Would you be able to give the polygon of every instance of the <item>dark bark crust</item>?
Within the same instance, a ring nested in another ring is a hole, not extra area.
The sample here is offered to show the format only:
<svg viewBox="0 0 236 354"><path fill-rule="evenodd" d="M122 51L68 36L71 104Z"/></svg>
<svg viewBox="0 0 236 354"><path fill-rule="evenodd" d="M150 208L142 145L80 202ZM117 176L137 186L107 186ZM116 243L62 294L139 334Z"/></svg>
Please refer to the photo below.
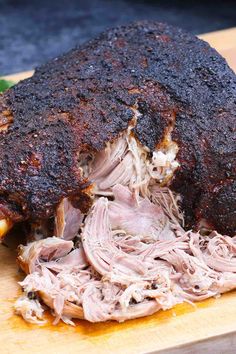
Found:
<svg viewBox="0 0 236 354"><path fill-rule="evenodd" d="M0 97L0 123L5 124L9 120L8 130L1 132L0 149L1 158L0 173L1 212L5 215L10 213L15 220L30 218L42 218L52 215L58 202L65 196L73 196L80 193L87 185L79 173L77 166L78 151L95 151L103 149L106 142L117 137L122 130L126 129L134 114L131 107L136 106L141 114L138 119L134 132L138 139L152 150L161 142L169 126L174 125L172 137L179 147L178 159L181 165L172 182L171 188L183 196L182 206L185 212L187 227L195 226L201 218L206 219L211 226L224 233L232 234L236 232L236 82L235 75L220 55L206 43L183 31L164 24L152 22L140 22L107 31L97 38L38 68L34 76L18 84Z"/></svg>

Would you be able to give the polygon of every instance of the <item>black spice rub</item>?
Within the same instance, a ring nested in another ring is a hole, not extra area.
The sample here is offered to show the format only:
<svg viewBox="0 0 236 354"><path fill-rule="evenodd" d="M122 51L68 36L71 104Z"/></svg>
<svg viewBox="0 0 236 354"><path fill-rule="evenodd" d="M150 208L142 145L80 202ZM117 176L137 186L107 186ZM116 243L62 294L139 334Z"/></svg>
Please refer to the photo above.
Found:
<svg viewBox="0 0 236 354"><path fill-rule="evenodd" d="M170 188L182 194L182 206L184 210L188 227L196 225L202 219L220 232L233 235L236 231L236 77L223 58L206 43L183 31L164 24L152 22L139 22L126 26L122 26L103 33L99 37L37 69L33 77L18 84L0 97L0 120L1 128L0 153L1 157L0 174L0 201L2 217L8 216L14 220L23 220L27 218L43 218L52 215L62 197L82 194L88 185L79 172L77 162L79 152L102 150L106 142L116 138L119 133L126 128L134 115L132 108L136 107L140 113L134 131L137 138L152 150L160 144L169 128L173 126L172 139L180 146L177 158L181 165L175 174ZM80 197L84 202L89 203L87 197Z"/></svg>

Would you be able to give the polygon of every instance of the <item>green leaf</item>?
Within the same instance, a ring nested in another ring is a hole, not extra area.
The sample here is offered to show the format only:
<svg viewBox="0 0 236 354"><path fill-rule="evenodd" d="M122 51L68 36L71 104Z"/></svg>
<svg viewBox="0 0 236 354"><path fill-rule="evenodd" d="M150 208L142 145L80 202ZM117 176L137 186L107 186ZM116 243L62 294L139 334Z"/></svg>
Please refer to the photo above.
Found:
<svg viewBox="0 0 236 354"><path fill-rule="evenodd" d="M14 85L15 84L14 82L2 79L0 79L0 92L3 92Z"/></svg>

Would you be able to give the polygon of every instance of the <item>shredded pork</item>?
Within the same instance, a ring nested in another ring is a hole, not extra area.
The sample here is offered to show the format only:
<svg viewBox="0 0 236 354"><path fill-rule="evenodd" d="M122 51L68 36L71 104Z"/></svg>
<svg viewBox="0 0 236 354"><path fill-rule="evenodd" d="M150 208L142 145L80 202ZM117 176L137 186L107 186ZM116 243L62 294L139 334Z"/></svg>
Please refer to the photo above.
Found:
<svg viewBox="0 0 236 354"><path fill-rule="evenodd" d="M83 215L80 210L73 207L70 201L66 198L64 198L58 207L56 211L55 222L55 236L60 237L66 240L70 240L74 238L78 233L78 232L83 220Z"/></svg>
<svg viewBox="0 0 236 354"><path fill-rule="evenodd" d="M200 232L184 231L184 217L179 209L179 196L173 194L165 184L178 166L176 159L177 148L173 142L168 146L151 154L146 148L141 147L129 131L121 136L118 140L108 144L104 150L92 157L86 156L87 165L83 172L94 184L94 203L88 214L84 217L79 210L74 208L67 199L63 200L57 210L55 220L55 237L42 239L20 247L18 260L22 268L28 275L20 284L25 294L15 303L16 312L22 315L26 321L39 324L44 323L42 302L52 309L56 323L60 320L73 325L73 318L82 318L92 322L97 322L111 320L122 321L152 314L161 309L165 310L185 301L199 301L212 296L217 296L236 287L236 237L223 236L214 231L203 237Z"/></svg>

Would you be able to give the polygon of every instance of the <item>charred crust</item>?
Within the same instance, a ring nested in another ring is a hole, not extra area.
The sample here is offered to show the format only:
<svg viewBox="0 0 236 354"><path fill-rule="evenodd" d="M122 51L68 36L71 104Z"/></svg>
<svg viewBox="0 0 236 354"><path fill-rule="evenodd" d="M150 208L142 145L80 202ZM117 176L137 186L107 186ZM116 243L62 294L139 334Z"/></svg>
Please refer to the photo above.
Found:
<svg viewBox="0 0 236 354"><path fill-rule="evenodd" d="M84 189L79 193L78 194L71 197L70 200L74 208L76 208L80 209L82 213L86 214L91 207L92 207L93 201L92 194L92 190L93 186L91 184L90 186Z"/></svg>
<svg viewBox="0 0 236 354"><path fill-rule="evenodd" d="M12 88L0 97L0 121L6 119L4 111L11 112L11 122L7 130L1 133L0 150L2 161L0 168L0 194L5 204L20 210L22 218L47 217L53 213L56 206L64 196L72 196L79 193L84 182L78 171L76 157L79 151L96 151L104 148L105 143L116 138L120 132L127 128L134 115L131 106L137 105L140 113L134 132L139 141L153 150L160 144L169 126L173 124L172 139L179 145L178 160L181 166L176 174L171 187L182 195L185 213L189 226L193 225L201 218L207 218L218 230L236 233L235 221L236 198L231 198L235 179L236 161L235 139L236 125L236 81L235 76L222 57L206 43L180 30L167 25L153 22L138 22L127 26L122 26L103 33L97 38L44 65L36 70L35 75ZM222 189L221 193L217 192L222 185L232 186ZM206 202L206 194L211 202ZM27 163L22 168L22 161Z"/></svg>

